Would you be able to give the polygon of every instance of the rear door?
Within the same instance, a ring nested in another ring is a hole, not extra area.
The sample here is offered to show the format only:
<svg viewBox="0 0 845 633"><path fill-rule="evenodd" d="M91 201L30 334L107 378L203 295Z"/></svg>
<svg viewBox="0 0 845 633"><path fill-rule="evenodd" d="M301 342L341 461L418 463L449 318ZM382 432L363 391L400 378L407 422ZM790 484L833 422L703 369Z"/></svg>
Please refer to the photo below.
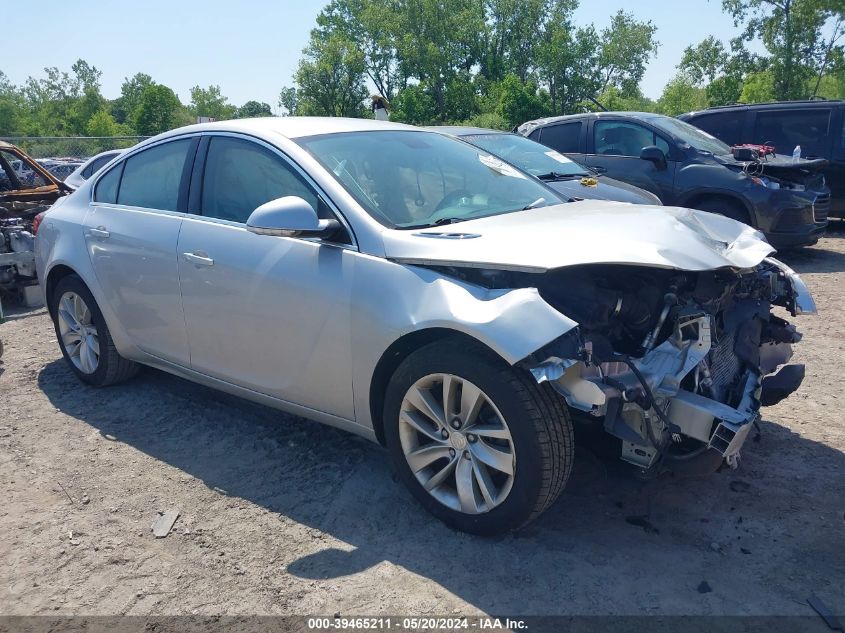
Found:
<svg viewBox="0 0 845 633"><path fill-rule="evenodd" d="M839 114L833 107L815 106L811 107L771 108L755 110L752 115L753 135L755 141L774 145L778 154L790 155L797 146L801 146L801 156L805 158L825 158L830 160L836 150L836 145L841 145L841 129L838 124ZM831 191L831 210L840 214L845 200L845 184L842 177L843 166L840 162L830 170L826 170L826 182Z"/></svg>
<svg viewBox="0 0 845 633"><path fill-rule="evenodd" d="M588 153L575 159L580 162L594 168L611 177L636 186L651 192L658 196L664 204L672 204L675 197L675 189L674 184L677 162L673 160L672 146L668 140L646 125L630 120L602 118L594 119L588 132L587 145ZM665 167L659 167L654 163L640 158L642 149L649 146L656 146L663 151L666 161Z"/></svg>
<svg viewBox="0 0 845 633"><path fill-rule="evenodd" d="M182 137L145 148L117 164L99 178L95 186L92 202L84 223L85 240L96 277L108 303L135 345L151 355L185 366L190 364L177 268L176 246L187 200L188 181L198 141L196 137Z"/></svg>
<svg viewBox="0 0 845 633"><path fill-rule="evenodd" d="M831 126L833 109L829 107L794 108L771 108L761 109L752 111L752 136L755 143L763 143L775 146L777 154L791 155L796 146L801 146L801 156L805 158L830 157Z"/></svg>
<svg viewBox="0 0 845 633"><path fill-rule="evenodd" d="M583 142L584 138L583 131L586 122L581 120L563 122L545 126L534 130L529 134L529 138L570 157L574 160L580 162L578 157L583 154L584 150Z"/></svg>

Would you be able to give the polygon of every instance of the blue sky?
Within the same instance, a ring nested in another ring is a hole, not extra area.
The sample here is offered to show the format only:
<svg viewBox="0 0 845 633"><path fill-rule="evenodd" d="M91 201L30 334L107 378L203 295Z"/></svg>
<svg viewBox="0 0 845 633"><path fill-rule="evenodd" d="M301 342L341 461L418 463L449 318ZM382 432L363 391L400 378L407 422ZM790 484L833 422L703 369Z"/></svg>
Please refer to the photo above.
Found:
<svg viewBox="0 0 845 633"><path fill-rule="evenodd" d="M14 83L22 84L29 75L40 76L44 66L55 66L67 70L76 59L83 58L103 71L102 87L105 97L116 98L124 78L145 71L157 81L173 88L184 102L189 101L190 86L220 84L223 93L237 106L250 99L268 102L275 108L281 86L292 84L291 77L315 20L326 0L226 0L183 1L145 0L141 3L110 2L106 0L66 1L15 2L15 11L4 11L3 28L6 56L0 60L0 67ZM725 40L737 33L730 18L722 13L720 0L583 0L575 16L578 24L594 23L599 28L606 26L611 15L621 8L634 13L638 19L652 20L658 28L659 52L649 65L642 87L647 96L658 98L665 82L673 75L685 47L712 34Z"/></svg>

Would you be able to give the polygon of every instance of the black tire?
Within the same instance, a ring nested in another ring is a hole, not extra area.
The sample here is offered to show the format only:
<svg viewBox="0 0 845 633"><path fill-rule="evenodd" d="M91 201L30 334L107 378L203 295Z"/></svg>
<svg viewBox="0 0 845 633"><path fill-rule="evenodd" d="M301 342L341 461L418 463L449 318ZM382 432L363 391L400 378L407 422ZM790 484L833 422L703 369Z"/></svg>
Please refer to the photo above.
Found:
<svg viewBox="0 0 845 633"><path fill-rule="evenodd" d="M754 226L748 212L742 204L737 201L726 198L706 198L694 204L693 208L704 211L724 216L751 226Z"/></svg>
<svg viewBox="0 0 845 633"><path fill-rule="evenodd" d="M574 445L572 425L566 408L560 397L547 385L539 385L527 371L510 366L484 346L460 338L450 338L429 344L408 356L397 369L388 386L385 399L384 422L386 443L400 477L420 503L433 514L450 526L462 531L483 535L491 535L515 530L534 520L555 501L563 489L571 471ZM500 504L481 514L468 514L448 507L427 492L410 469L401 445L399 416L403 400L410 387L422 378L435 373L449 373L471 382L485 393L502 414L511 433L516 462L511 490Z"/></svg>
<svg viewBox="0 0 845 633"><path fill-rule="evenodd" d="M109 386L130 379L138 373L140 365L123 357L118 353L104 318L91 292L79 276L72 274L63 278L58 282L50 299L50 313L53 318L55 331L61 352L71 370L83 382L99 387ZM83 299L91 313L91 323L96 327L99 344L99 361L94 373L86 373L80 370L69 357L61 336L58 313L60 299L67 292L73 292Z"/></svg>

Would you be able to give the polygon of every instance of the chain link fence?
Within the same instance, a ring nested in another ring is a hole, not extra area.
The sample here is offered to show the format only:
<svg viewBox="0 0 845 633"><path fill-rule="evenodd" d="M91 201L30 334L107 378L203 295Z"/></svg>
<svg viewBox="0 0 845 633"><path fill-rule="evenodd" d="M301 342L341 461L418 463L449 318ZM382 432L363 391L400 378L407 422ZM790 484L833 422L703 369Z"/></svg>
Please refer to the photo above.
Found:
<svg viewBox="0 0 845 633"><path fill-rule="evenodd" d="M41 159L71 158L84 160L103 151L115 149L126 149L150 137L142 136L88 137L78 136L69 137L0 137L0 140L6 141L20 147L34 158Z"/></svg>
<svg viewBox="0 0 845 633"><path fill-rule="evenodd" d="M60 180L63 180L90 157L107 150L126 149L150 137L144 136L86 137L79 136L59 137L22 137L0 137L0 140L16 145L40 162L42 166Z"/></svg>

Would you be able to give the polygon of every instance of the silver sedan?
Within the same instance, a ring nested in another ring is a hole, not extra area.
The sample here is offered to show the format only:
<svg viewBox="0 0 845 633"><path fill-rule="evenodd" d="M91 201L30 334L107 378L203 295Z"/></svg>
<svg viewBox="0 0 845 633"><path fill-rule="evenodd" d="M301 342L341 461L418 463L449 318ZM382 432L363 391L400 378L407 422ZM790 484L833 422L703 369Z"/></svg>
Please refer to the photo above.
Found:
<svg viewBox="0 0 845 633"><path fill-rule="evenodd" d="M359 119L267 118L196 125L167 132L127 151L49 210L37 234L37 269L62 352L73 373L90 385L105 386L131 378L143 364L366 437L387 446L402 479L425 507L454 528L487 534L516 529L541 514L560 494L573 464L573 418L604 430L624 460L643 473L671 469L708 473L725 460L732 466L761 406L784 398L800 386L804 367L786 364L799 335L785 320L769 315L773 304L797 314L815 311L802 280L771 256L772 249L754 229L723 217L682 209L597 201L565 202L552 189L501 160L456 139L398 124Z"/></svg>

